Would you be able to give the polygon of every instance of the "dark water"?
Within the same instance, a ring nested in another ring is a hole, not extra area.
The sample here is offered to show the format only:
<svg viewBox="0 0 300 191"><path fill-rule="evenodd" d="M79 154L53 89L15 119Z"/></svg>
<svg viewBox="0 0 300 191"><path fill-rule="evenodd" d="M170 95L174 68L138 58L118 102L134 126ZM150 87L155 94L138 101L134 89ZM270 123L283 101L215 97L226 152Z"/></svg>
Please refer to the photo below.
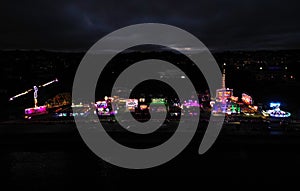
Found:
<svg viewBox="0 0 300 191"><path fill-rule="evenodd" d="M1 125L0 156L0 169L1 183L18 190L45 190L79 188L91 188L95 186L100 189L116 190L123 189L126 184L129 188L136 187L138 183L145 183L147 188L155 188L159 183L167 186L180 184L213 185L217 182L221 184L230 184L237 185L261 183L274 185L292 183L299 178L300 166L300 132L295 128L291 130L274 129L270 130L264 130L258 127L253 129L253 125L245 125L238 130L232 127L224 128L212 148L202 156L197 153L203 134L200 130L194 137L192 141L182 153L172 160L165 164L154 168L143 170L132 170L120 168L112 165L99 158L90 151L83 142L73 124L47 125L40 125ZM121 139L122 134L116 132Z"/></svg>

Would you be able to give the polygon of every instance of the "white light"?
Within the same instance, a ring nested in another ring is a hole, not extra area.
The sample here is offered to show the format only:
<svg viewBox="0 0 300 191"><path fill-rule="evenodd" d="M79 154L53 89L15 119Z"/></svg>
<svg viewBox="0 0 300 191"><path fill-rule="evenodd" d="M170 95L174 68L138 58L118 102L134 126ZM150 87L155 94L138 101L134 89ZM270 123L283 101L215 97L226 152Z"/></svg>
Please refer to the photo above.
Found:
<svg viewBox="0 0 300 191"><path fill-rule="evenodd" d="M186 78L184 77L186 76L181 76L182 79Z"/></svg>
<svg viewBox="0 0 300 191"><path fill-rule="evenodd" d="M262 70L264 68L261 67L258 69Z"/></svg>

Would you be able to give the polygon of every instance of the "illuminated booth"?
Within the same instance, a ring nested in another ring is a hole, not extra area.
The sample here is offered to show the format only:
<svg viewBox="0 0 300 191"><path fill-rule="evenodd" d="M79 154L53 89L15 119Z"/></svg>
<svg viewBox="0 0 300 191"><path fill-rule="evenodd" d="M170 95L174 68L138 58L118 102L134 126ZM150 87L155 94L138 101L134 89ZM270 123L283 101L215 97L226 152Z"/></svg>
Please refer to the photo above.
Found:
<svg viewBox="0 0 300 191"><path fill-rule="evenodd" d="M149 110L156 112L167 112L168 108L166 100L163 98L152 98L151 101L151 105L149 106Z"/></svg>
<svg viewBox="0 0 300 191"><path fill-rule="evenodd" d="M138 107L138 99L126 99L126 110L130 112L135 112Z"/></svg>

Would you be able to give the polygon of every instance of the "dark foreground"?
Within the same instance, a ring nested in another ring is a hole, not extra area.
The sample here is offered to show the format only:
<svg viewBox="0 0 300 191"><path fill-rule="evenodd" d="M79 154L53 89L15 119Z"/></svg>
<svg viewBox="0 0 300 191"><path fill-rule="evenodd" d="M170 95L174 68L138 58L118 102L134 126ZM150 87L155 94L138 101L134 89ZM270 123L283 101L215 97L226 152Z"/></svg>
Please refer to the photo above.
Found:
<svg viewBox="0 0 300 191"><path fill-rule="evenodd" d="M58 124L0 124L0 173L2 185L7 185L10 189L25 190L49 190L81 188L87 190L94 187L98 190L119 190L126 187L133 188L139 183L143 183L144 187L156 189L158 185L167 187L181 185L190 185L202 187L204 185L212 186L219 185L243 185L260 183L272 185L282 184L286 185L295 184L300 178L300 132L295 125L287 129L274 128L273 130L260 128L259 124L241 126L239 130L233 126L229 126L223 129L216 142L210 150L202 156L197 153L205 129L200 129L186 149L178 156L164 165L146 170L129 170L114 166L100 159L89 150L80 137L74 124L56 123ZM112 132L115 136L129 143L148 144L140 140L128 140L119 132ZM166 132L161 132L163 138Z"/></svg>

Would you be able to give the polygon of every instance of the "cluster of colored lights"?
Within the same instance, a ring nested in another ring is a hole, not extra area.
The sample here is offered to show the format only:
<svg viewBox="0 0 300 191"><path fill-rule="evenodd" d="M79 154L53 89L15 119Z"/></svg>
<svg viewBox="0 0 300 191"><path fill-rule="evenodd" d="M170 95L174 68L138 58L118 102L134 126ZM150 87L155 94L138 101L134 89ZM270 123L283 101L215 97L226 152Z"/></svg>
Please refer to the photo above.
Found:
<svg viewBox="0 0 300 191"><path fill-rule="evenodd" d="M244 93L242 95L242 101L248 105L251 105L252 103L252 97Z"/></svg>
<svg viewBox="0 0 300 191"><path fill-rule="evenodd" d="M138 100L136 99L127 99L126 102L126 107L129 107L134 108L138 106Z"/></svg>
<svg viewBox="0 0 300 191"><path fill-rule="evenodd" d="M196 100L187 100L189 101L184 101L183 105L186 107L200 107L200 105L198 101Z"/></svg>
<svg viewBox="0 0 300 191"><path fill-rule="evenodd" d="M146 105L140 105L140 109L143 110L148 109L148 106Z"/></svg>
<svg viewBox="0 0 300 191"><path fill-rule="evenodd" d="M270 107L274 109L268 110L262 114L267 115L268 115L272 117L280 118L284 118L292 116L291 115L291 113L283 111L279 108L281 104L277 102L278 103L272 103L274 102L270 103Z"/></svg>
<svg viewBox="0 0 300 191"><path fill-rule="evenodd" d="M106 98L108 99L105 99L105 101L100 101L96 102L95 106L96 108L96 113L98 113L100 115L112 115L117 113L116 111L112 111L112 108L109 108L108 102L110 102L110 99Z"/></svg>

